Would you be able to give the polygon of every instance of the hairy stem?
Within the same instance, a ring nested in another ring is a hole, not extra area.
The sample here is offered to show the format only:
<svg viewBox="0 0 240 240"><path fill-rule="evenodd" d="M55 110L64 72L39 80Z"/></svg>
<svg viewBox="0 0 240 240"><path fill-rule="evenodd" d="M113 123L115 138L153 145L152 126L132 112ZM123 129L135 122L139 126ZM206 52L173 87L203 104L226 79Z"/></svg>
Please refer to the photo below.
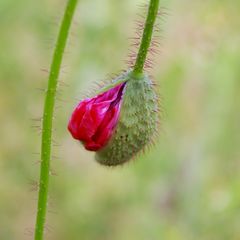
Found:
<svg viewBox="0 0 240 240"><path fill-rule="evenodd" d="M150 0L150 5L149 5L147 18L146 20L142 38L140 46L135 65L133 71L133 73L135 76L142 75L143 71L144 63L145 63L149 47L151 43L154 25L158 13L159 5L160 0Z"/></svg>
<svg viewBox="0 0 240 240"><path fill-rule="evenodd" d="M36 220L35 231L35 240L43 240L45 221L47 209L48 193L49 183L50 161L51 155L52 133L52 124L54 107L55 103L55 99L57 84L58 79L64 51L66 44L69 31L75 9L77 4L77 0L68 0L63 18L57 40L56 45L54 52L48 81L48 85L45 100L43 117L42 130L41 156L41 165L39 187L38 200L38 204Z"/></svg>

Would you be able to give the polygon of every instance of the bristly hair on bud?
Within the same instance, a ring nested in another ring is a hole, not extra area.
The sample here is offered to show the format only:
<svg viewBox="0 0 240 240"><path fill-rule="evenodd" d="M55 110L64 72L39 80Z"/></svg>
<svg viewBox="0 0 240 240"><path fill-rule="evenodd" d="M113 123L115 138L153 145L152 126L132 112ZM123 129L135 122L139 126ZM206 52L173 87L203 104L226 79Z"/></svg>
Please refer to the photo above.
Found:
<svg viewBox="0 0 240 240"><path fill-rule="evenodd" d="M159 0L150 0L145 24L139 23L139 31L143 31L141 42L137 39L133 45L139 48L138 54L135 57L132 53L131 58L134 59L135 64L131 64L130 69L117 77L110 83L105 85L94 97L85 99L80 102L75 109L69 121L68 128L73 137L81 142L87 150L96 151L95 160L103 165L110 166L115 166L127 162L153 142L158 130L160 118L159 109L159 99L153 81L143 70L152 66L152 61L147 59L148 51L153 55L158 51L153 47L158 46L158 42L152 37L155 21L158 15L159 4ZM141 35L138 31L139 40Z"/></svg>
<svg viewBox="0 0 240 240"><path fill-rule="evenodd" d="M114 132L107 145L103 148L96 152L96 160L103 165L113 166L125 163L134 157L139 152L144 149L147 144L151 143L153 137L158 129L159 115L159 105L157 93L155 92L153 83L149 76L145 74L140 78L139 77L135 78L132 71L127 75L125 87L122 98L123 100L121 107L120 116Z"/></svg>

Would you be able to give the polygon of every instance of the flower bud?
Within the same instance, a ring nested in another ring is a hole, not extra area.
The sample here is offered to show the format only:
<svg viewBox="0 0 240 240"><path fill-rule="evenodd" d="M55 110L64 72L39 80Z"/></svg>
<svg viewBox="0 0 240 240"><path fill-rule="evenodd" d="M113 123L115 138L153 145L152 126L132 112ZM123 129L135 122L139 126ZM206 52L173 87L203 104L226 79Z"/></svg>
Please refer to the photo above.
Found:
<svg viewBox="0 0 240 240"><path fill-rule="evenodd" d="M88 98L80 102L74 111L69 121L68 128L74 138L81 141L87 150L96 151L96 160L101 164L109 166L113 166L122 164L130 160L138 153L151 143L154 136L158 129L159 115L158 98L151 80L147 75L142 75L138 77L134 76L132 71L125 73L113 81L114 87L92 98ZM107 90L110 87L106 86Z"/></svg>

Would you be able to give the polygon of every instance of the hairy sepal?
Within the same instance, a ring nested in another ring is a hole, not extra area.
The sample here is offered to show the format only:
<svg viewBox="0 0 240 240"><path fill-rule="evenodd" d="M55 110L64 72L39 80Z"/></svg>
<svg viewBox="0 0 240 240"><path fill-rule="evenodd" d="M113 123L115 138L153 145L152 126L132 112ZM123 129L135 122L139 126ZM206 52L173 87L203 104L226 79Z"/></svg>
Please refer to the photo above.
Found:
<svg viewBox="0 0 240 240"><path fill-rule="evenodd" d="M122 164L130 160L138 153L151 143L153 137L158 129L159 115L158 111L159 107L158 97L155 91L153 83L149 76L144 74L140 76L133 76L131 70L126 77L128 79L124 90L123 99L119 120L114 133L108 144L102 149L96 153L96 160L101 164L109 166L114 166Z"/></svg>

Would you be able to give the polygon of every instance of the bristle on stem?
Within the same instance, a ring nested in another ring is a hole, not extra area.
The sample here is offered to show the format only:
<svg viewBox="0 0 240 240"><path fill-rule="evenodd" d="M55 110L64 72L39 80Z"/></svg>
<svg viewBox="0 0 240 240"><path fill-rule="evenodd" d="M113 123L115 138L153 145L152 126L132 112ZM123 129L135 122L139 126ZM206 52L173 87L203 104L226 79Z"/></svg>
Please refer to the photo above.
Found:
<svg viewBox="0 0 240 240"><path fill-rule="evenodd" d="M146 21L144 27L144 29L140 46L137 56L133 71L133 75L137 76L142 75L145 63L149 48L151 43L154 25L158 14L159 8L159 4L160 0L151 0L148 9L148 13Z"/></svg>

